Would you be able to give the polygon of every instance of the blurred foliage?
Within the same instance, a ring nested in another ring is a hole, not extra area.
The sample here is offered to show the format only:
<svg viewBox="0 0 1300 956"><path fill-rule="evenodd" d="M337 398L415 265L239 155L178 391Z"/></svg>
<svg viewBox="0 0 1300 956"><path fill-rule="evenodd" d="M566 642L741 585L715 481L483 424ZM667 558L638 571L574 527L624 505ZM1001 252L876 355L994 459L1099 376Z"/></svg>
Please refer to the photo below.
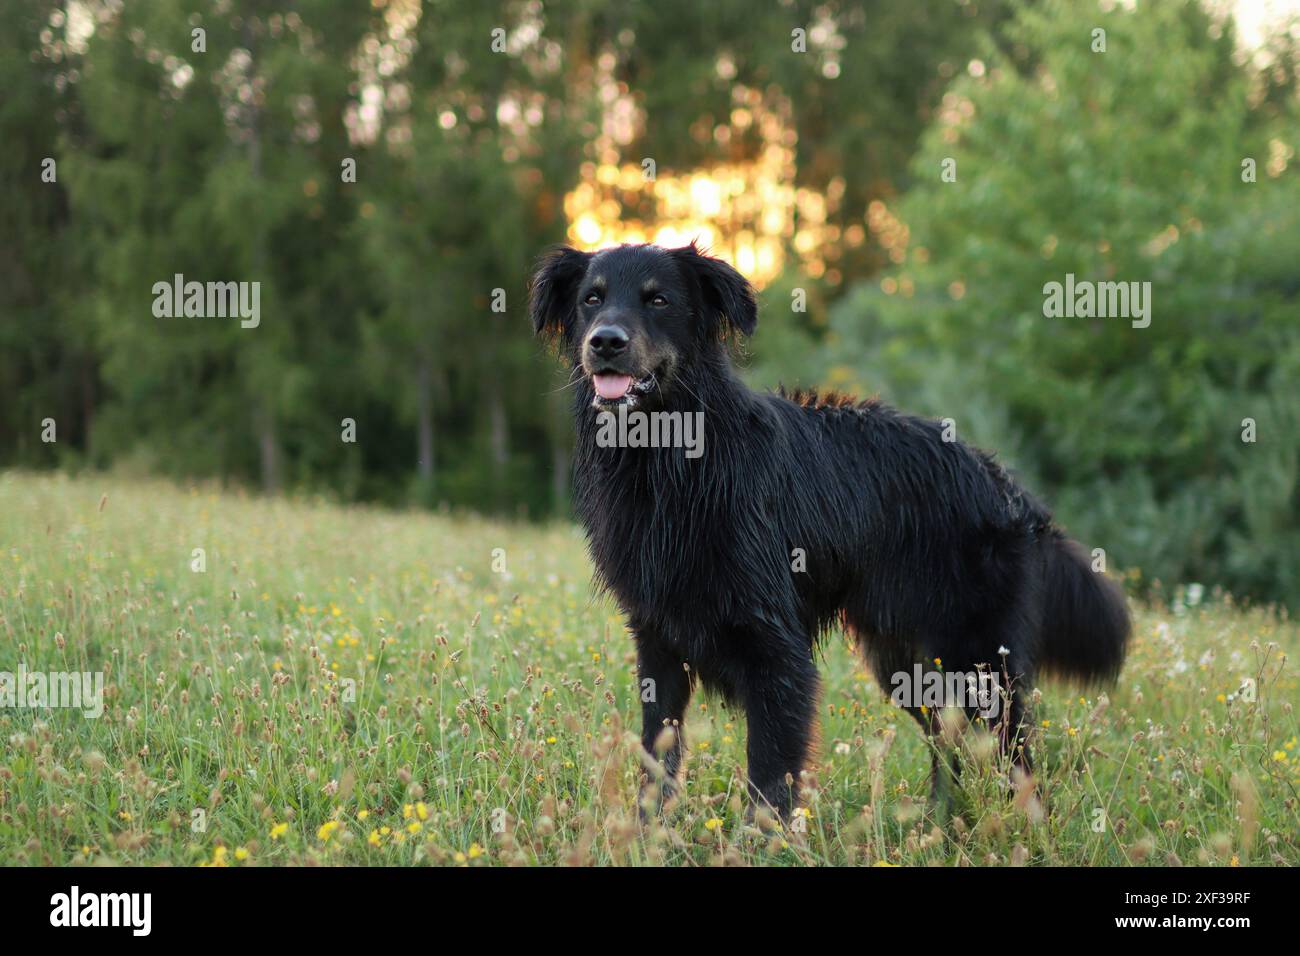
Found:
<svg viewBox="0 0 1300 956"><path fill-rule="evenodd" d="M557 366L531 338L523 301L533 260L565 235L564 197L593 158L612 95L631 96L640 117L628 155L653 154L664 171L751 157L759 143L714 140L712 130L727 118L733 84L746 82L788 101L798 122L801 184L823 189L838 178L846 195L835 214L856 220L871 197L892 194L946 79L975 47L978 27L1002 19L1002 3L913 2L752 4L745 0L611 4L594 0L514 0L345 3L334 0L117 3L14 0L0 9L4 202L0 256L0 464L98 466L259 482L266 488L330 488L343 498L454 504L513 514L566 513L571 429ZM251 331L228 319L157 319L151 314L153 284L180 274L190 281L260 281L262 324ZM849 279L878 269L879 250L863 246L840 270ZM810 32L808 56L791 54L791 29ZM39 177L45 157L57 159L57 182ZM339 441L346 418L356 420L356 444ZM56 421L58 442L40 441L45 418ZM342 162L355 160L356 182L343 181ZM192 49L195 29L205 30L205 50ZM497 29L505 30L504 51L492 48Z"/></svg>
<svg viewBox="0 0 1300 956"><path fill-rule="evenodd" d="M1298 467L1300 460L1300 176L1293 161L1297 124L1293 49L1260 75L1238 63L1232 31L1191 2L1152 3L1103 15L1083 4L1054 2L1022 11L1008 30L1011 54L988 51L983 69L954 83L912 166L916 185L894 212L907 227L905 260L877 281L863 284L834 307L818 376L882 394L904 406L954 420L964 438L994 449L1050 500L1063 523L1120 567L1139 569L1146 580L1204 580L1252 595L1300 602ZM1046 318L1044 284L1064 281L1070 272L1079 280L1151 282L1151 326L1135 329L1126 318ZM957 157L957 181L942 181L941 163ZM1106 29L1106 52L1091 51L1092 30ZM1257 182L1242 181L1245 158L1257 163ZM1244 419L1255 421L1256 442L1243 441Z"/></svg>
<svg viewBox="0 0 1300 956"><path fill-rule="evenodd" d="M1150 5L956 0L642 2L467 0L149 2L12 0L0 6L0 175L0 465L113 468L311 490L356 500L462 506L512 515L566 514L571 433L564 380L524 319L525 285L537 254L566 235L564 199L610 139L612 105L630 97L637 120L617 144L624 162L652 155L662 176L755 159L763 139L729 129L737 85L758 92L794 139L796 185L828 196L824 276L789 270L768 285L750 377L881 392L907 408L956 418L961 435L998 451L1043 491L1072 530L1150 578L1199 578L1267 597L1297 598L1297 298L1296 47L1283 31L1272 38L1266 70L1244 61L1228 22L1185 0ZM1152 327L1132 330L1124 320L1044 319L1041 288L1071 272L1081 279L1152 282ZM253 331L228 318L155 319L152 286L180 272L189 280L260 281L262 324ZM808 30L808 54L791 53L793 28ZM1258 182L1241 182L1242 158L1257 160ZM1258 442L1239 441L1243 418L1257 421ZM943 158L957 159L957 182L939 180ZM1108 51L1091 52L1093 28L1107 29ZM58 443L40 440L45 418L57 422ZM357 443L340 442L344 419L356 421ZM57 182L41 180L45 158L57 159ZM205 30L206 51L192 50L192 30Z"/></svg>

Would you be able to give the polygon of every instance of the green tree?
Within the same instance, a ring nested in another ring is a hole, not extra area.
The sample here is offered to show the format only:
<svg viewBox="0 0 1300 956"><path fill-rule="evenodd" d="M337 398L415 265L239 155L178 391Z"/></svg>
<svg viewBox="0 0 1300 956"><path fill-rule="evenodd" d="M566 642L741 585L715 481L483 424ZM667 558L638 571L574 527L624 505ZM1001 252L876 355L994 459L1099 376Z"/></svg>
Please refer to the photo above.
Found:
<svg viewBox="0 0 1300 956"><path fill-rule="evenodd" d="M70 307L82 285L81 248L71 221L67 192L66 139L82 119L77 83L82 66L78 49L69 40L67 14L50 0L15 0L0 7L0 139L0 178L5 194L0 206L0 463L22 460L38 464L71 463L87 447L93 423L98 384L96 357L79 310ZM54 419L56 442L42 442L43 420Z"/></svg>
<svg viewBox="0 0 1300 956"><path fill-rule="evenodd" d="M1287 159L1295 150L1296 101L1268 93L1273 84L1290 82L1285 70L1258 75L1238 63L1231 22L1222 26L1194 1L1102 10L1089 4L1054 2L1022 9L1008 32L1011 54L988 49L984 68L953 83L912 167L916 185L898 209L909 231L907 260L881 282L861 287L834 310L824 374L868 384L907 407L955 419L964 437L997 449L1052 501L1064 522L1118 564L1167 581L1198 579L1254 595L1300 601L1297 483L1300 256L1300 177ZM1045 286L1071 275L1086 280L1151 283L1150 327L1136 328L1124 318L1052 318L1045 316ZM1244 419L1256 421L1258 441L1242 442ZM1247 158L1257 164L1257 181L1242 181ZM940 171L955 159L956 181L944 181Z"/></svg>
<svg viewBox="0 0 1300 956"><path fill-rule="evenodd" d="M143 455L152 467L185 473L258 474L268 490L303 477L327 461L339 461L339 419L359 403L344 371L357 348L354 313L365 301L366 283L346 239L355 207L339 172L342 158L358 156L343 122L353 80L348 61L370 22L351 7L322 2L298 5L298 14L269 13L250 0L196 11L187 3L132 5L102 15L87 48L82 94L87 104L85 130L66 162L74 216L89 247L90 286L80 306L93 320L108 394L102 426L108 436L99 448ZM238 319L158 318L152 312L155 282L169 282L176 273L197 281L259 282L261 324L243 329Z"/></svg>

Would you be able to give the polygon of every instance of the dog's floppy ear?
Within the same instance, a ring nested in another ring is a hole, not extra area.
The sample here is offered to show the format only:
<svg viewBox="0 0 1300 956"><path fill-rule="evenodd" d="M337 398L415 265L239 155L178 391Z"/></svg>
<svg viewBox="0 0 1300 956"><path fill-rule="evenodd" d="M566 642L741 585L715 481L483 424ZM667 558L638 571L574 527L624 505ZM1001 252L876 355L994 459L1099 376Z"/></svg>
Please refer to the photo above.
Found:
<svg viewBox="0 0 1300 956"><path fill-rule="evenodd" d="M709 313L708 318L719 334L727 324L747 336L753 334L757 321L757 304L753 288L749 281L734 268L723 260L701 253L693 241L689 246L670 251L678 261L698 282L703 301Z"/></svg>
<svg viewBox="0 0 1300 956"><path fill-rule="evenodd" d="M545 334L551 337L568 337L575 316L577 284L585 273L592 254L568 247L558 247L551 250L540 259L529 286L530 312L535 334Z"/></svg>

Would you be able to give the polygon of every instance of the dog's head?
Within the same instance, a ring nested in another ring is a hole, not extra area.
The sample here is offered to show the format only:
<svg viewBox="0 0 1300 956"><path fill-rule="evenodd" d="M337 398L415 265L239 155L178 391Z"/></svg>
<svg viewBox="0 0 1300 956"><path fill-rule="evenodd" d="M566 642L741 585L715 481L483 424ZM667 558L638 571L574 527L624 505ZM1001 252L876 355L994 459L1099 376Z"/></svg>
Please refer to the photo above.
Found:
<svg viewBox="0 0 1300 956"><path fill-rule="evenodd" d="M715 359L729 330L751 335L757 322L757 305L751 284L727 262L700 253L694 245L670 250L653 245L625 245L592 253L566 248L556 249L542 259L530 286L530 310L535 332L558 340L571 362L591 381L595 407L661 405L670 398L698 361Z"/></svg>

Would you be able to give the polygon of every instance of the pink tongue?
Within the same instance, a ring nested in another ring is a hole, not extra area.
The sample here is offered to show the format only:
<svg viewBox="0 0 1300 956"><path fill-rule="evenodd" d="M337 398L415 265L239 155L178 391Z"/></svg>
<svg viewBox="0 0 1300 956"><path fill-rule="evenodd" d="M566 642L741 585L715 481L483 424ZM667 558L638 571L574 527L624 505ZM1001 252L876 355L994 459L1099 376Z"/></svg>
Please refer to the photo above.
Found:
<svg viewBox="0 0 1300 956"><path fill-rule="evenodd" d="M600 398L607 400L616 400L624 396L632 384L632 376L611 374L606 373L593 376L593 383L596 391Z"/></svg>

